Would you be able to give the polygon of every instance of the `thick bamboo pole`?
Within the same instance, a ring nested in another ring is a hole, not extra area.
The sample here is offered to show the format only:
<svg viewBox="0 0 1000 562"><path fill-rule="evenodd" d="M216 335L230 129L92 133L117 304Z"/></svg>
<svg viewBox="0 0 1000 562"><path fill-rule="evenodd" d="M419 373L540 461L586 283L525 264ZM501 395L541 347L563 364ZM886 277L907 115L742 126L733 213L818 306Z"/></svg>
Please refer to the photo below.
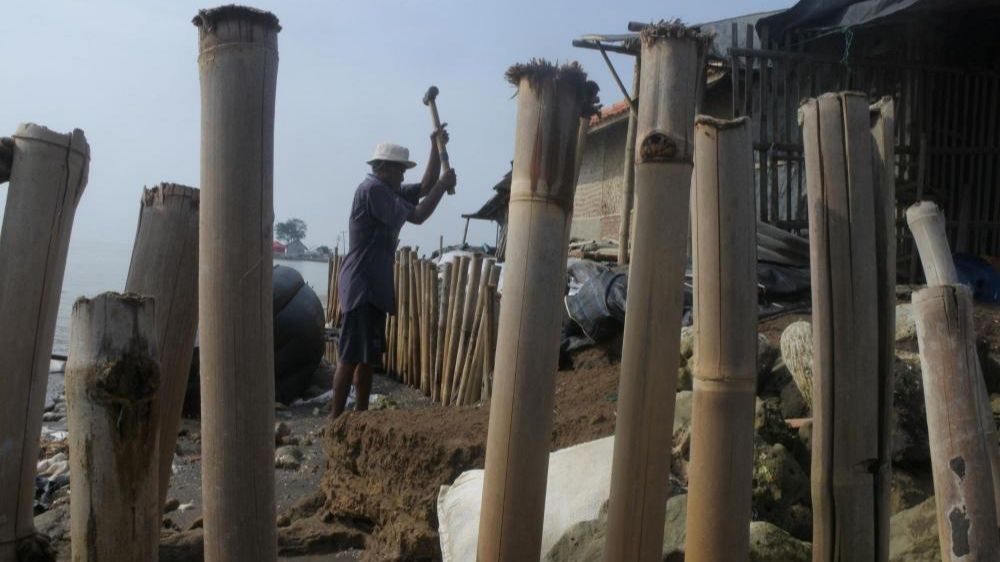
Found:
<svg viewBox="0 0 1000 562"><path fill-rule="evenodd" d="M812 453L813 549L814 561L855 560L876 560L885 549L878 543L882 536L880 525L880 425L879 320L876 233L872 140L867 97L853 93L833 93L804 101L798 114L803 129L809 209L814 347L814 439Z"/></svg>
<svg viewBox="0 0 1000 562"><path fill-rule="evenodd" d="M642 35L640 98L636 144L636 213L629 276L629 284L609 510L605 560L612 562L661 560L662 540L667 495L682 309L683 281L686 258L695 110L703 74L706 38L683 26L666 24L648 27Z"/></svg>
<svg viewBox="0 0 1000 562"><path fill-rule="evenodd" d="M158 495L158 419L160 377L153 299L131 294L104 293L92 299L80 298L73 307L69 359L66 366L66 393L70 456L70 473L73 486L70 521L72 557L75 562L111 562L156 561L158 557L160 514Z"/></svg>
<svg viewBox="0 0 1000 562"><path fill-rule="evenodd" d="M159 480L158 504L162 513L169 485L176 443L198 324L198 220L199 194L197 189L175 184L165 183L143 192L139 220L125 291L155 299L158 312L155 319L155 340L160 370L160 385L157 429L159 436L158 470Z"/></svg>
<svg viewBox="0 0 1000 562"><path fill-rule="evenodd" d="M435 368L435 376L432 387L432 401L441 401L441 386L444 379L443 373L448 314L451 295L452 263L445 263L440 266L441 272L441 286L440 299L438 305L438 317Z"/></svg>
<svg viewBox="0 0 1000 562"><path fill-rule="evenodd" d="M877 561L887 561L889 557L892 475L891 476L895 345L896 271L896 225L894 107L892 98L886 97L870 107L874 198L878 328L878 357L877 380L878 402L878 448L879 454L875 476Z"/></svg>
<svg viewBox="0 0 1000 562"><path fill-rule="evenodd" d="M14 562L17 548L32 549L36 536L33 520L33 499L38 451L51 353L68 246L76 208L87 183L90 154L89 146L81 129L62 135L35 124L21 124L13 136L13 155L3 223L0 233L0 398L0 500L0 562Z"/></svg>
<svg viewBox="0 0 1000 562"><path fill-rule="evenodd" d="M634 65L632 92L632 98L629 113L624 151L622 201L620 214L619 235L618 264L625 265L629 262L630 239L634 193L635 165L635 142L638 113L637 109L640 80L641 60L638 55Z"/></svg>
<svg viewBox="0 0 1000 562"><path fill-rule="evenodd" d="M199 12L194 21L199 31L202 113L200 246L199 251L199 298L205 558L207 562L274 561L276 557L274 478L274 397L272 299L273 155L278 19L272 14L245 7L229 6Z"/></svg>
<svg viewBox="0 0 1000 562"><path fill-rule="evenodd" d="M751 123L748 117L726 122L699 115L694 126L695 158L692 216L694 293L693 297L696 359L694 375L689 491L687 515L686 561L697 562L748 560L749 555L754 433L753 423L756 388L757 327L756 212L755 206Z"/></svg>
<svg viewBox="0 0 1000 562"><path fill-rule="evenodd" d="M923 201L910 207L906 213L908 224L913 234L924 270L926 280L929 287L954 285L959 283L957 273L949 247L945 231L945 216L933 202ZM990 461L995 507L999 525L1000 523L1000 447L996 428L989 402L989 396L977 355L975 361L976 372L974 377L977 409L981 430L986 438L988 457Z"/></svg>
<svg viewBox="0 0 1000 562"><path fill-rule="evenodd" d="M576 63L558 68L543 61L511 67L506 78L517 87L518 108L508 225L508 245L495 386L491 402L477 558L479 562L539 560L540 554L549 450L551 443L552 411L568 239L576 182L578 133L582 116L591 114L597 88Z"/></svg>
<svg viewBox="0 0 1000 562"><path fill-rule="evenodd" d="M996 446L996 442L989 443L981 427L978 402L979 368L975 345L971 292L963 285L941 285L924 289L914 294L913 303L921 361L942 560L951 561L1000 561L1000 540L997 533L997 518L988 448Z"/></svg>

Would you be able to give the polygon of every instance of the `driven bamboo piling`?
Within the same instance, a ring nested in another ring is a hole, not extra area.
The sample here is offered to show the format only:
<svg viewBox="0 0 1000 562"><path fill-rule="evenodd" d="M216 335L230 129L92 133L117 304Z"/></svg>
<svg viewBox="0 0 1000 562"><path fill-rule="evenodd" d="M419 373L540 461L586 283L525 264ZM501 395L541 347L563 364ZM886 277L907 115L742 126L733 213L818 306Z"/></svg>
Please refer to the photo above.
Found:
<svg viewBox="0 0 1000 562"><path fill-rule="evenodd" d="M876 220L879 182L874 170L887 164L873 165L878 149L874 149L867 98L860 93L829 93L802 103L798 117L803 130L809 210L814 353L812 481L814 561L855 560L884 560L889 550L882 542L887 538L888 508L884 503L890 460L882 455L889 449L883 439L887 436L884 389L891 389L892 369L880 373L882 357L879 346L888 322L885 312L877 258L888 254L875 248L887 244Z"/></svg>
<svg viewBox="0 0 1000 562"><path fill-rule="evenodd" d="M989 444L981 426L980 412L977 406L981 374L976 353L971 294L967 287L960 285L938 285L914 293L913 302L922 372L942 560L949 561L1000 561L1000 540L997 533L997 515L994 502L994 489L988 449L996 447L996 440Z"/></svg>
<svg viewBox="0 0 1000 562"><path fill-rule="evenodd" d="M695 160L692 215L694 293L693 297L695 358L686 546L686 560L696 562L748 560L749 554L749 528L751 509L757 353L757 317L756 224L751 127L749 117L726 122L699 115L694 126Z"/></svg>
<svg viewBox="0 0 1000 562"><path fill-rule="evenodd" d="M507 258L502 301L495 384L491 401L477 559L481 562L537 560L540 556L548 458L551 441L552 411L569 228L577 173L577 143L581 117L590 114L596 95L596 87L577 64L557 68L543 61L511 67L506 76L517 88L518 109L508 224Z"/></svg>
<svg viewBox="0 0 1000 562"><path fill-rule="evenodd" d="M112 562L157 561L160 523L158 472L158 392L161 379L157 357L153 299L135 295L106 293L91 299L80 298L75 304L72 312L70 349L66 366L66 394L69 431L70 465L73 493L70 508L70 533L73 560L79 562Z"/></svg>
<svg viewBox="0 0 1000 562"><path fill-rule="evenodd" d="M158 471L159 484L158 503L160 514L166 500L185 394L187 387L198 323L198 221L199 193L197 189L176 184L164 183L150 189L144 189L141 201L139 222L124 292L153 298L159 311L155 318L155 340L160 370L160 383L158 417L156 425L159 436Z"/></svg>
<svg viewBox="0 0 1000 562"><path fill-rule="evenodd" d="M199 12L193 23L198 27L202 109L200 250L199 255L199 302L202 417L202 471L206 562L275 561L276 555L274 448L274 397L272 300L273 154L278 21L272 13L232 5Z"/></svg>
<svg viewBox="0 0 1000 562"><path fill-rule="evenodd" d="M918 249L928 287L945 287L959 284L957 273L945 232L945 217L935 203L928 201L921 201L907 209L906 217ZM974 355L974 372L970 375L975 395L975 403L980 431L984 435L991 474L995 512L1000 526L1000 447L995 424L989 402L989 397L978 356ZM943 464L946 459L932 459ZM928 341L934 336L928 334ZM939 525L945 520L939 518ZM928 391L925 384L925 396ZM946 531L941 527L941 532Z"/></svg>
<svg viewBox="0 0 1000 562"><path fill-rule="evenodd" d="M13 156L0 241L0 411L0 501L0 562L15 562L18 549L31 553L34 549L35 534L33 506L38 448L54 334L68 246L77 205L87 185L90 149L82 130L61 134L34 124L21 124L13 136Z"/></svg>
<svg viewBox="0 0 1000 562"><path fill-rule="evenodd" d="M609 562L645 562L661 560L668 481L679 350L691 180L695 107L700 96L706 38L693 30L673 23L647 27L641 34L641 73L636 143L635 196L637 200L623 346L605 558Z"/></svg>

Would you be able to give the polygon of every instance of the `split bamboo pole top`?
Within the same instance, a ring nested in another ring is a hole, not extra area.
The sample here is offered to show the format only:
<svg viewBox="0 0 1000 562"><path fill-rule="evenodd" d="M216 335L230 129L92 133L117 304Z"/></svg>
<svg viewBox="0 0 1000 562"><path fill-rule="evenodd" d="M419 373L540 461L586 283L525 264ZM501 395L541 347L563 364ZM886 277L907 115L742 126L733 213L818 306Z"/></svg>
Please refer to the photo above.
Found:
<svg viewBox="0 0 1000 562"><path fill-rule="evenodd" d="M35 535L33 520L33 496L48 369L69 242L76 207L87 185L91 150L82 130L76 129L65 135L31 123L19 125L13 136L12 166L0 239L0 373L0 443L6 452L0 455L0 561L14 557L15 541L32 540Z"/></svg>
<svg viewBox="0 0 1000 562"><path fill-rule="evenodd" d="M598 90L577 63L558 67L544 61L535 61L511 67L506 78L517 87L518 106L509 214L508 247L500 323L495 382L491 403L477 559L482 562L539 560L540 556L554 393L554 379L558 361L558 342L565 278L568 237L576 179L578 133L582 117L591 115Z"/></svg>

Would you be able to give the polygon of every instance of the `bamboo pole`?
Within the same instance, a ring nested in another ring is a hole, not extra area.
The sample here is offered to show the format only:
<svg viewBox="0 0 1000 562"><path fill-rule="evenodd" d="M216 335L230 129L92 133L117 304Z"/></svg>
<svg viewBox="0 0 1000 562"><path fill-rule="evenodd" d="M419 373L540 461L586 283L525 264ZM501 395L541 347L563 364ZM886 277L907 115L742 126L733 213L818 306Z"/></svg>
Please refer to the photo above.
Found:
<svg viewBox="0 0 1000 562"><path fill-rule="evenodd" d="M449 321L445 362L445 369L442 381L442 405L450 405L452 397L452 386L454 375L462 309L464 302L470 258L462 256L456 264L457 270L454 274L452 288L452 300L450 304Z"/></svg>
<svg viewBox="0 0 1000 562"><path fill-rule="evenodd" d="M454 367L455 371L452 384L453 384L451 393L455 404L460 404L462 396L460 391L464 366L471 342L476 302L482 271L482 256L474 255L470 261L467 281L462 309L458 345Z"/></svg>
<svg viewBox="0 0 1000 562"><path fill-rule="evenodd" d="M959 282L956 270L948 242L944 215L935 203L928 201L920 201L907 209L906 213L907 221L919 253L927 285L932 286L955 284Z"/></svg>
<svg viewBox="0 0 1000 562"><path fill-rule="evenodd" d="M199 301L203 461L202 472L206 562L275 561L276 555L274 452L274 398L272 292L273 151L278 21L273 14L243 7L227 6L199 12L193 21L199 30L199 63L202 101L201 208L199 262Z"/></svg>
<svg viewBox="0 0 1000 562"><path fill-rule="evenodd" d="M159 435L158 472L158 513L162 513L168 491L174 454L191 364L198 323L198 219L199 193L197 189L176 184L165 183L143 191L138 227L124 292L154 298L159 312L155 318L155 340L160 370L160 384L158 416L156 427Z"/></svg>
<svg viewBox="0 0 1000 562"><path fill-rule="evenodd" d="M495 352L497 344L496 334L497 312L497 288L502 268L495 264L491 271L487 287L488 294L484 319L485 335L484 359L483 364L481 400L490 400L492 392L493 380L493 374L495 366Z"/></svg>
<svg viewBox="0 0 1000 562"><path fill-rule="evenodd" d="M408 384L409 380L410 361L409 363L412 332L410 326L410 308L409 304L411 296L409 278L410 274L412 253L409 248L404 248L402 255L402 265L400 281L401 285L401 295L402 299L397 306L401 314L400 321L403 325L402 336L400 379L401 382Z"/></svg>
<svg viewBox="0 0 1000 562"><path fill-rule="evenodd" d="M988 449L997 445L982 432L979 410L976 405L979 399L979 365L976 353L971 294L967 287L960 285L941 285L924 289L912 295L922 370L942 561L1000 561L1000 540L997 533L997 515L994 502L994 489Z"/></svg>
<svg viewBox="0 0 1000 562"><path fill-rule="evenodd" d="M506 76L517 88L518 107L509 214L508 251L501 316L496 383L491 401L477 558L479 562L539 560L540 554L556 370L569 230L576 183L578 134L582 115L590 116L597 88L576 63L558 68L544 62L513 66Z"/></svg>
<svg viewBox="0 0 1000 562"><path fill-rule="evenodd" d="M638 114L637 110L641 71L641 59L637 56L634 66L632 93L632 99L628 100L630 105L624 152L623 175L623 186L619 228L618 265L628 264L634 193L635 163L635 149L636 127Z"/></svg>
<svg viewBox="0 0 1000 562"><path fill-rule="evenodd" d="M493 258L485 258L481 260L476 283L475 300L472 310L465 356L460 358L460 377L458 396L460 404L468 404L470 397L470 379L476 354L476 348L482 312L484 292L489 275L495 261Z"/></svg>
<svg viewBox="0 0 1000 562"><path fill-rule="evenodd" d="M65 135L33 124L21 124L13 136L13 156L0 241L0 399L0 487L0 562L15 562L17 549L33 550L36 543L33 508L36 469L50 358L68 248L76 207L87 183L90 150L83 132L78 129Z"/></svg>
<svg viewBox="0 0 1000 562"><path fill-rule="evenodd" d="M915 241L924 270L925 277L929 287L955 285L959 283L956 268L949 248L945 230L945 216L933 202L921 201L910 207L906 212L907 220ZM976 372L974 376L978 417L981 430L986 439L988 456L990 463L993 487L995 511L1000 525L1000 447L996 428L989 402L989 396L977 355L975 361Z"/></svg>
<svg viewBox="0 0 1000 562"><path fill-rule="evenodd" d="M412 387L419 387L419 319L418 315L419 293L417 282L419 275L419 259L416 252L411 252L408 273L409 295L409 339L407 384Z"/></svg>
<svg viewBox="0 0 1000 562"><path fill-rule="evenodd" d="M749 555L757 352L757 303L756 224L751 123L747 117L727 122L699 115L694 126L695 160L692 215L694 292L693 301L696 357L693 394L687 518L686 561L697 562L747 560Z"/></svg>
<svg viewBox="0 0 1000 562"><path fill-rule="evenodd" d="M853 560L876 560L884 550L880 525L880 428L879 318L876 231L872 141L868 103L865 95L849 93L826 94L803 102L798 117L803 130L809 210L814 346L814 439L812 451L813 550L814 561Z"/></svg>
<svg viewBox="0 0 1000 562"><path fill-rule="evenodd" d="M445 263L440 266L441 270L441 287L440 300L438 304L438 318L435 367L435 376L432 387L432 401L441 401L444 365L445 347L447 329L448 311L451 295L452 263Z"/></svg>
<svg viewBox="0 0 1000 562"><path fill-rule="evenodd" d="M72 312L70 349L65 381L69 431L70 469L73 491L70 507L70 530L72 557L75 562L111 562L156 561L158 557L160 514L158 499L158 416L161 375L157 354L153 299L131 294L104 293L92 299L80 298L75 304Z"/></svg>
<svg viewBox="0 0 1000 562"><path fill-rule="evenodd" d="M648 27L642 34L640 98L636 144L636 211L623 348L605 556L607 562L661 560L662 543L669 470L681 323L683 280L686 259L693 146L692 131L703 72L706 38L680 25L664 24Z"/></svg>
<svg viewBox="0 0 1000 562"><path fill-rule="evenodd" d="M877 560L887 561L889 557L892 477L892 444L894 379L895 367L896 249L895 140L894 134L895 122L894 104L891 97L886 97L870 107L872 150L871 160L873 169L878 328L877 339L878 365L877 369L878 415L878 459L875 476Z"/></svg>

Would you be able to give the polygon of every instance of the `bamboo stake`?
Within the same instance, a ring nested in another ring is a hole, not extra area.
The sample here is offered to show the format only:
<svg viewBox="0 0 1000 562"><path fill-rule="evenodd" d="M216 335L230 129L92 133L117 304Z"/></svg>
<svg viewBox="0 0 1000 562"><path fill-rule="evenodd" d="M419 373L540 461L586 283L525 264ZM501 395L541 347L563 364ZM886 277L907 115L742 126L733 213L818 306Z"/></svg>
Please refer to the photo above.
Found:
<svg viewBox="0 0 1000 562"><path fill-rule="evenodd" d="M175 184L165 183L143 192L138 227L124 292L154 298L160 313L155 316L155 340L160 370L160 384L158 416L156 426L159 436L158 471L158 513L162 513L168 491L174 454L191 364L198 321L198 219L199 193L197 189Z"/></svg>
<svg viewBox="0 0 1000 562"><path fill-rule="evenodd" d="M496 326L497 318L497 287L502 268L495 264L491 271L487 287L488 292L484 322L486 331L485 336L486 345L484 349L484 360L483 364L481 400L490 400L492 392L493 380L493 374L495 366L495 352L497 344L496 336L497 332Z"/></svg>
<svg viewBox="0 0 1000 562"><path fill-rule="evenodd" d="M863 94L835 93L804 101L798 113L803 130L809 208L814 346L814 442L812 452L813 547L814 561L853 560L876 560L885 549L880 544L880 465L881 409L879 361L879 321L876 237L872 140L867 99Z"/></svg>
<svg viewBox="0 0 1000 562"><path fill-rule="evenodd" d="M275 561L276 555L274 448L274 404L272 278L273 178L273 150L278 20L272 14L245 7L227 6L199 12L194 21L199 31L199 63L202 97L201 212L199 251L199 302L202 415L202 473L206 562Z"/></svg>
<svg viewBox="0 0 1000 562"><path fill-rule="evenodd" d="M465 291L465 296L462 308L458 346L455 363L455 371L453 381L452 394L455 404L460 404L462 396L460 392L463 372L465 361L469 351L471 335L473 328L474 314L479 285L482 273L482 256L474 255L469 263L468 280Z"/></svg>
<svg viewBox="0 0 1000 562"><path fill-rule="evenodd" d="M664 24L648 27L642 34L640 98L636 143L637 152L634 237L629 274L629 283L609 509L605 561L612 562L661 560L662 543L669 470L681 323L683 280L686 259L693 146L692 133L703 70L706 37L680 25Z"/></svg>
<svg viewBox="0 0 1000 562"><path fill-rule="evenodd" d="M419 293L417 285L419 262L416 252L412 252L408 274L409 292L409 339L407 384L412 387L419 387L419 319L418 315Z"/></svg>
<svg viewBox="0 0 1000 562"><path fill-rule="evenodd" d="M686 559L692 562L747 560L749 556L749 528L751 513L757 350L757 303L756 226L751 122L747 116L728 122L698 115L694 128L695 156L692 216L694 293L695 363L687 518Z"/></svg>
<svg viewBox="0 0 1000 562"><path fill-rule="evenodd" d="M427 384L423 391L426 396L430 397L434 379L434 364L436 353L437 317L437 300L438 294L436 265L429 260L426 264L426 280L425 284L427 299L427 317L425 330L427 334L426 345L426 370Z"/></svg>
<svg viewBox="0 0 1000 562"><path fill-rule="evenodd" d="M458 349L458 340L460 333L460 325L462 309L465 298L465 290L467 282L470 258L464 256L459 258L457 275L457 279L453 278L452 293L452 302L450 306L448 333L448 339L446 351L445 370L442 382L442 405L450 405L452 397L452 385L454 376L456 356Z"/></svg>
<svg viewBox="0 0 1000 562"><path fill-rule="evenodd" d="M79 129L67 134L60 134L35 124L23 124L15 131L11 172L0 239L0 410L0 498L0 562L15 562L17 549L33 550L37 540L33 519L33 500L38 452L50 360L67 253L76 207L87 183L90 150L83 132Z"/></svg>
<svg viewBox="0 0 1000 562"><path fill-rule="evenodd" d="M638 111L637 110L640 81L641 60L638 55L634 64L632 93L632 99L628 100L630 104L629 115L627 126L624 154L622 200L620 214L618 260L618 265L626 265L629 260L629 250L634 191L635 165L635 142Z"/></svg>
<svg viewBox="0 0 1000 562"><path fill-rule="evenodd" d="M912 295L922 370L942 561L1000 561L1000 541L997 534L997 516L993 498L995 493L988 449L995 446L981 430L981 420L978 407L980 376L972 317L972 297L967 287L960 285L941 285L924 289Z"/></svg>
<svg viewBox="0 0 1000 562"><path fill-rule="evenodd" d="M411 335L410 324L410 312L409 303L410 297L409 286L409 278L411 262L411 253L409 248L404 248L402 255L402 266L400 279L402 299L396 307L400 312L400 321L402 325L402 339L401 354L400 381L404 383L408 383L409 365L409 352Z"/></svg>
<svg viewBox="0 0 1000 562"><path fill-rule="evenodd" d="M460 378L458 395L460 404L469 404L470 380L473 365L476 355L476 347L481 319L485 287L495 260L491 258L486 258L481 260L476 282L475 301L472 311L465 357L460 357Z"/></svg>
<svg viewBox="0 0 1000 562"><path fill-rule="evenodd" d="M441 386L444 379L443 373L444 369L445 344L447 336L448 307L451 297L452 263L445 263L440 266L442 280L440 298L438 305L438 333L436 345L435 376L432 388L432 400L436 402L441 401L442 391Z"/></svg>
<svg viewBox="0 0 1000 562"><path fill-rule="evenodd" d="M513 66L506 75L517 87L518 110L509 213L508 257L501 314L496 384L491 402L477 560L483 562L539 560L540 556L548 461L551 438L554 379L558 361L558 335L560 330L569 227L576 185L578 133L582 115L591 113L597 90L577 64L557 68L543 62Z"/></svg>
<svg viewBox="0 0 1000 562"><path fill-rule="evenodd" d="M463 390L461 394L464 404L473 404L479 400L481 393L482 360L486 343L482 341L486 332L484 326L487 301L491 296L489 289L489 281L496 266L494 258L486 258L484 262L481 275L476 308L474 316L474 328L472 336L472 344L473 352L467 360L465 369L463 373Z"/></svg>
<svg viewBox="0 0 1000 562"><path fill-rule="evenodd" d="M73 493L70 509L70 534L73 561L81 562L111 562L156 561L158 557L160 514L158 499L158 418L160 374L157 357L153 299L131 294L104 293L92 299L79 298L73 307L69 359L66 366L66 395L69 430L70 464Z"/></svg>
<svg viewBox="0 0 1000 562"><path fill-rule="evenodd" d="M431 365L430 325L431 301L431 286L432 280L429 274L430 272L429 263L426 261L421 261L421 290L422 298L421 321L421 381L420 386L421 392L428 396L430 395L430 375Z"/></svg>
<svg viewBox="0 0 1000 562"><path fill-rule="evenodd" d="M879 455L875 476L877 561L889 560L890 526L891 515L893 398L895 363L896 253L895 140L894 134L895 116L892 98L886 97L870 107L874 199L878 329L877 338L878 348L877 386L878 392L878 447Z"/></svg>
<svg viewBox="0 0 1000 562"><path fill-rule="evenodd" d="M923 201L910 207L906 212L907 220L915 241L924 270L926 280L929 287L946 286L959 284L957 273L949 247L945 231L945 216L933 202ZM975 388L978 417L981 431L985 437L992 478L995 510L1000 524L1000 447L995 424L989 402L989 397L981 367L976 356Z"/></svg>

